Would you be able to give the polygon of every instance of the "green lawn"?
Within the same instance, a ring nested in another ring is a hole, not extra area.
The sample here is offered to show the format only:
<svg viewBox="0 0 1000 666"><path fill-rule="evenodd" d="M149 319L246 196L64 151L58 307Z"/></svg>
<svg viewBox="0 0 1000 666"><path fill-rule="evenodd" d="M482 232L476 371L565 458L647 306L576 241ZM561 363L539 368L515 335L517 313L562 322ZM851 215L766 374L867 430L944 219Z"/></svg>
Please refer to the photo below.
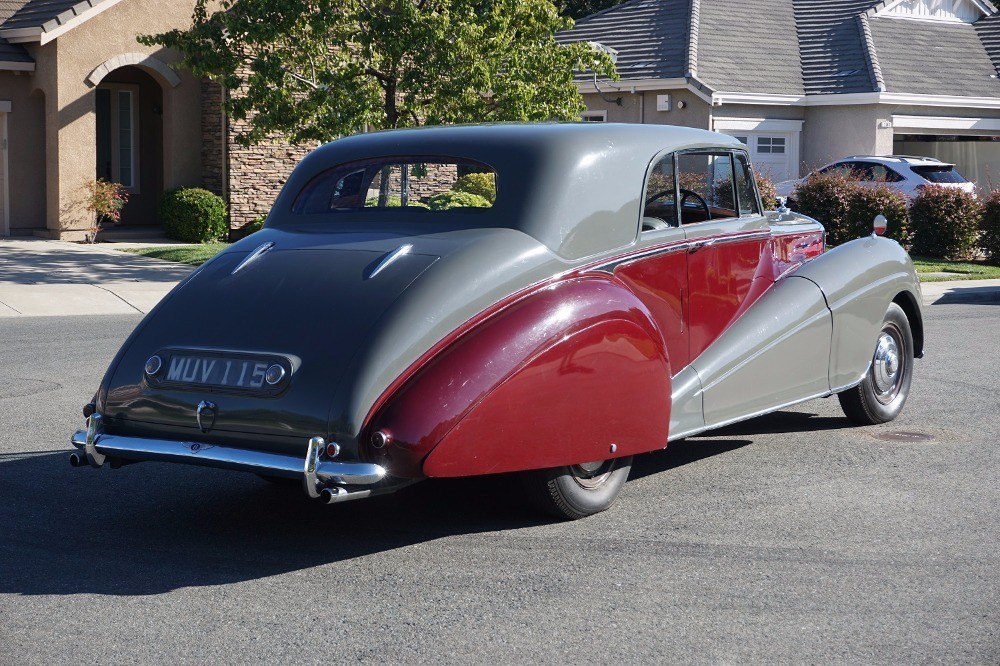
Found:
<svg viewBox="0 0 1000 666"><path fill-rule="evenodd" d="M193 265L200 265L228 246L228 243L215 242L198 245L134 248L125 249L121 251L164 260Z"/></svg>
<svg viewBox="0 0 1000 666"><path fill-rule="evenodd" d="M1000 279L1000 266L989 265L983 262L952 262L936 259L932 259L921 257L912 257L919 277L922 282L928 282L952 280Z"/></svg>

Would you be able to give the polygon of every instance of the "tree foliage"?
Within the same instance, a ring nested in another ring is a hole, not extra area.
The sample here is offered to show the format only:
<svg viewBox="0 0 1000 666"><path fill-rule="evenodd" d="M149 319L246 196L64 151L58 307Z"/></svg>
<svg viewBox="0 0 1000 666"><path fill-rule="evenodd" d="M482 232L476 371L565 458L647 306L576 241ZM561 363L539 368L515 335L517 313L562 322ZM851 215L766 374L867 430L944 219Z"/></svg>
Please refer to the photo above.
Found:
<svg viewBox="0 0 1000 666"><path fill-rule="evenodd" d="M214 79L230 90L225 111L238 120L248 120L248 129L237 138L247 146L279 132L293 142L327 140L364 129L385 129L426 124L575 118L584 107L573 81L574 69L591 69L602 75L617 78L611 59L586 43L557 44L553 33L572 24L547 0L222 0L220 11L209 13L205 0L197 0L191 28L139 38L143 44L168 46L183 53L184 63L194 74Z"/></svg>

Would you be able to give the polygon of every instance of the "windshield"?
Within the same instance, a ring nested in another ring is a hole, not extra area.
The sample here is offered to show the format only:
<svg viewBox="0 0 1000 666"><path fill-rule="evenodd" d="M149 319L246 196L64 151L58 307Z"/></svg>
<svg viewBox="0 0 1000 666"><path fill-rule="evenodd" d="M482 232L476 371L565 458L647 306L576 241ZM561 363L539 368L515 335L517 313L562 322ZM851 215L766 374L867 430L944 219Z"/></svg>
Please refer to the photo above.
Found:
<svg viewBox="0 0 1000 666"><path fill-rule="evenodd" d="M293 213L306 214L349 212L405 207L432 213L457 209L465 210L491 208L496 197L496 176L493 169L484 164L469 160L422 156L404 156L366 160L348 163L326 170L311 180L298 195L293 206Z"/></svg>
<svg viewBox="0 0 1000 666"><path fill-rule="evenodd" d="M927 181L934 183L964 183L968 181L957 172L952 165L928 165L926 166L911 166L912 170Z"/></svg>

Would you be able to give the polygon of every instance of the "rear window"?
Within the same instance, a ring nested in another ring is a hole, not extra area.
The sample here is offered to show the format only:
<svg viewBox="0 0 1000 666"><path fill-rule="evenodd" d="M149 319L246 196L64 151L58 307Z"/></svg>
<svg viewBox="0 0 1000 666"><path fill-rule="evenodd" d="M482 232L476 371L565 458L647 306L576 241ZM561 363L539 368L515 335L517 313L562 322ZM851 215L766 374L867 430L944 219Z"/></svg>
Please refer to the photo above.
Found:
<svg viewBox="0 0 1000 666"><path fill-rule="evenodd" d="M911 170L931 183L964 183L968 181L963 177L950 165L926 165L922 166L912 166Z"/></svg>
<svg viewBox="0 0 1000 666"><path fill-rule="evenodd" d="M366 160L344 164L327 170L314 177L299 193L293 205L293 213L312 214L338 212L350 212L405 207L430 213L459 209L467 211L492 207L496 194L496 173L487 165L469 160L421 156L405 156Z"/></svg>

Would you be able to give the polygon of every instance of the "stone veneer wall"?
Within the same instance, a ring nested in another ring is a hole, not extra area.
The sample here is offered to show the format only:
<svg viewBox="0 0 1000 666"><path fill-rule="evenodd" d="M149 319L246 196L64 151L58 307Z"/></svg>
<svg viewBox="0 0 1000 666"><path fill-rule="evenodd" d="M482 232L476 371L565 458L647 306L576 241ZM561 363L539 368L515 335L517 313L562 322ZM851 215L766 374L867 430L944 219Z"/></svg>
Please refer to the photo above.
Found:
<svg viewBox="0 0 1000 666"><path fill-rule="evenodd" d="M201 118L202 142L201 154L202 166L202 187L226 199L226 149L226 122L222 108L223 92L221 85L204 78L201 82L202 109Z"/></svg>
<svg viewBox="0 0 1000 666"><path fill-rule="evenodd" d="M240 146L234 137L247 126L247 121L224 120L222 105L226 91L218 84L207 80L202 82L202 186L227 200L230 229L237 230L262 215L266 215L295 165L319 143L294 146L278 138L247 148Z"/></svg>

